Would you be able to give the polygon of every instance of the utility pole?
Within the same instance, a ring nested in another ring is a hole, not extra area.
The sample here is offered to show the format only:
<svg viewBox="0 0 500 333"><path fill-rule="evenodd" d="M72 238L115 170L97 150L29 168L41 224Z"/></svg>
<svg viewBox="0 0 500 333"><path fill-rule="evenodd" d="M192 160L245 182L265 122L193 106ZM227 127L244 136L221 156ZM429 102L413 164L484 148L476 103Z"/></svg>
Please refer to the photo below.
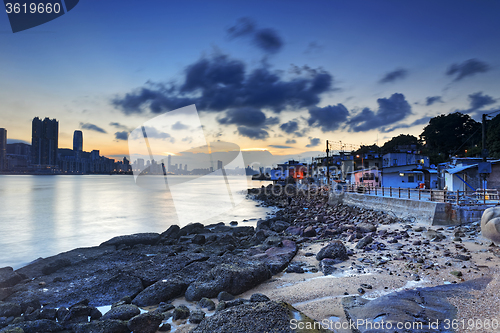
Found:
<svg viewBox="0 0 500 333"><path fill-rule="evenodd" d="M482 154L483 162L486 162L487 160L487 156L488 154L486 146L486 120L487 114L482 114Z"/></svg>
<svg viewBox="0 0 500 333"><path fill-rule="evenodd" d="M326 148L327 170L327 181L328 187L330 184L330 178L329 161L329 143L327 139L326 141Z"/></svg>

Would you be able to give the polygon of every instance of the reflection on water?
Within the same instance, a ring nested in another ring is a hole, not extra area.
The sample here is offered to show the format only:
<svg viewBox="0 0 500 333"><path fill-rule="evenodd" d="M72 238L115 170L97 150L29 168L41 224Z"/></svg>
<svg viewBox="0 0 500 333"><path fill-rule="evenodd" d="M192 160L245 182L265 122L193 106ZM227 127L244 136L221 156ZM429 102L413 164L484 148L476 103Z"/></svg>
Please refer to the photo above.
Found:
<svg viewBox="0 0 500 333"><path fill-rule="evenodd" d="M78 247L95 246L115 236L141 232L162 232L173 224L178 224L175 208L170 193L163 191L155 191L143 188L135 184L132 176L104 175L73 176L69 175L50 176L0 175L0 267L9 266L18 268L39 257L49 256ZM256 206L254 201L245 200L234 209L219 216L203 221L204 224L236 220L240 222L244 219L264 217L270 210ZM210 193L210 185L205 177L195 200L201 200L205 197L213 198L214 193ZM249 187L258 187L267 183L248 180ZM193 211L204 205L193 202ZM175 176L182 177L192 181L197 177L183 176ZM200 191L207 196L199 196Z"/></svg>

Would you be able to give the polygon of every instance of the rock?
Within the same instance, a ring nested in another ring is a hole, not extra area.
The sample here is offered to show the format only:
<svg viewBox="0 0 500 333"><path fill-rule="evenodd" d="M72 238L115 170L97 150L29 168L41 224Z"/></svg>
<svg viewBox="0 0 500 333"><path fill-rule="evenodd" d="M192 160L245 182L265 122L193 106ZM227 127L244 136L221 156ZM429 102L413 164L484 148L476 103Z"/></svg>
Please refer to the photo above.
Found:
<svg viewBox="0 0 500 333"><path fill-rule="evenodd" d="M264 245L269 246L280 246L282 243L282 238L278 236L268 236L263 243Z"/></svg>
<svg viewBox="0 0 500 333"><path fill-rule="evenodd" d="M101 320L113 319L122 320L126 320L124 321L131 319L131 318L140 314L140 310L137 306L129 304L125 304L127 305L121 305L113 308L107 312L102 316Z"/></svg>
<svg viewBox="0 0 500 333"><path fill-rule="evenodd" d="M363 233L375 232L377 229L378 228L374 225L370 223L364 222L357 224L357 228Z"/></svg>
<svg viewBox="0 0 500 333"><path fill-rule="evenodd" d="M54 332L58 332L64 329L62 325L54 321L45 319L39 319L41 320L29 321L23 322L11 325L20 328L26 333Z"/></svg>
<svg viewBox="0 0 500 333"><path fill-rule="evenodd" d="M234 296L229 293L225 291L221 291L217 296L218 301L227 301L234 300L235 298Z"/></svg>
<svg viewBox="0 0 500 333"><path fill-rule="evenodd" d="M359 241L355 247L357 249L362 249L366 247L369 244L373 242L373 238L369 235L367 235Z"/></svg>
<svg viewBox="0 0 500 333"><path fill-rule="evenodd" d="M41 271L43 275L49 275L57 271L62 268L67 267L71 265L71 261L68 259L58 259L43 267Z"/></svg>
<svg viewBox="0 0 500 333"><path fill-rule="evenodd" d="M271 277L271 274L266 264L257 262L244 261L246 262L223 263L215 267L192 283L190 284L185 293L185 297L187 301L198 301L204 297L211 298L215 297L222 291L226 291L232 294L239 294L250 289Z"/></svg>
<svg viewBox="0 0 500 333"><path fill-rule="evenodd" d="M335 240L330 243L321 249L316 256L316 260L320 261L325 258L334 259L341 261L347 260L348 258L346 249L344 245L341 241L337 240Z"/></svg>
<svg viewBox="0 0 500 333"><path fill-rule="evenodd" d="M199 223L190 223L179 230L179 236L182 236L192 234L200 234L206 232L205 227L203 224Z"/></svg>
<svg viewBox="0 0 500 333"><path fill-rule="evenodd" d="M10 326L0 330L0 333L24 333L24 331L19 327L12 327Z"/></svg>
<svg viewBox="0 0 500 333"><path fill-rule="evenodd" d="M130 331L127 326L126 322L119 320L106 319L106 320L93 321L88 323L80 323L73 326L74 332L77 333L129 333Z"/></svg>
<svg viewBox="0 0 500 333"><path fill-rule="evenodd" d="M290 227L290 223L283 221L273 221L271 224L271 230L272 230L278 233L285 231L286 229Z"/></svg>
<svg viewBox="0 0 500 333"><path fill-rule="evenodd" d="M200 301L199 301L197 305L202 308L206 308L208 311L212 311L215 310L215 304L211 299L203 297ZM220 293L219 294L220 296ZM234 296L233 297L234 299Z"/></svg>
<svg viewBox="0 0 500 333"><path fill-rule="evenodd" d="M265 302L270 301L269 297L266 296L266 295L259 293L255 293L251 295L250 300L252 302Z"/></svg>
<svg viewBox="0 0 500 333"><path fill-rule="evenodd" d="M463 275L461 271L452 271L449 273L457 277L461 277Z"/></svg>
<svg viewBox="0 0 500 333"><path fill-rule="evenodd" d="M46 308L44 307L40 312L40 319L56 320L57 309L51 308Z"/></svg>
<svg viewBox="0 0 500 333"><path fill-rule="evenodd" d="M23 312L20 305L14 303L4 302L0 302L0 317L16 317L20 316Z"/></svg>
<svg viewBox="0 0 500 333"><path fill-rule="evenodd" d="M205 244L206 240L205 236L200 234L195 234L191 240L192 243L200 245Z"/></svg>
<svg viewBox="0 0 500 333"><path fill-rule="evenodd" d="M128 321L127 326L130 330L134 332L149 333L155 333L158 329L163 320L163 316L158 314L144 313L134 317Z"/></svg>
<svg viewBox="0 0 500 333"><path fill-rule="evenodd" d="M14 271L12 267L3 267L5 268L0 268L0 288L6 288L15 286L17 284L26 278L26 276L19 274L15 272Z"/></svg>
<svg viewBox="0 0 500 333"><path fill-rule="evenodd" d="M163 332L167 332L171 330L171 324L167 323L162 323L159 328L158 331Z"/></svg>
<svg viewBox="0 0 500 333"><path fill-rule="evenodd" d="M160 235L162 240L165 239L177 239L179 235L180 227L177 225L172 225L164 232Z"/></svg>
<svg viewBox="0 0 500 333"><path fill-rule="evenodd" d="M482 236L491 240L497 244L500 244L500 207L492 207L485 210L481 218L481 232Z"/></svg>
<svg viewBox="0 0 500 333"><path fill-rule="evenodd" d="M204 319L205 315L206 314L202 311L195 311L191 313L189 317L189 322L193 324L198 324Z"/></svg>
<svg viewBox="0 0 500 333"><path fill-rule="evenodd" d="M293 262L289 264L285 271L287 273L304 273L304 271L303 267L305 263L299 262Z"/></svg>
<svg viewBox="0 0 500 333"><path fill-rule="evenodd" d="M321 326L312 320L286 303L280 302L269 301L267 302L253 302L236 306L217 312L212 316L206 318L190 333L215 333L238 332L272 332L289 333L298 332L291 323L291 319L296 318L306 327L314 327L306 332L327 332L321 329L313 329Z"/></svg>
<svg viewBox="0 0 500 333"><path fill-rule="evenodd" d="M316 235L316 231L314 227L313 226L309 226L304 230L303 235L305 237L315 237Z"/></svg>
<svg viewBox="0 0 500 333"><path fill-rule="evenodd" d="M180 305L173 310L173 320L185 319L189 318L190 314L190 310L184 305Z"/></svg>
<svg viewBox="0 0 500 333"><path fill-rule="evenodd" d="M139 233L135 234L115 237L107 241L100 244L100 246L104 246L115 245L113 246L124 245L131 247L138 244L153 245L158 242L160 238L160 234L154 233Z"/></svg>
<svg viewBox="0 0 500 333"><path fill-rule="evenodd" d="M188 286L188 283L178 278L170 278L159 281L148 287L142 291L133 299L132 303L136 305L141 307L154 305L164 301L167 301L177 297L182 296Z"/></svg>
<svg viewBox="0 0 500 333"><path fill-rule="evenodd" d="M334 265L338 263L338 260L334 259L325 258L321 260L319 266L322 273L326 276L326 275L330 275L336 271L337 271L337 269Z"/></svg>
<svg viewBox="0 0 500 333"><path fill-rule="evenodd" d="M155 311L162 313L166 312L175 308L175 306L170 303L161 302L158 307Z"/></svg>

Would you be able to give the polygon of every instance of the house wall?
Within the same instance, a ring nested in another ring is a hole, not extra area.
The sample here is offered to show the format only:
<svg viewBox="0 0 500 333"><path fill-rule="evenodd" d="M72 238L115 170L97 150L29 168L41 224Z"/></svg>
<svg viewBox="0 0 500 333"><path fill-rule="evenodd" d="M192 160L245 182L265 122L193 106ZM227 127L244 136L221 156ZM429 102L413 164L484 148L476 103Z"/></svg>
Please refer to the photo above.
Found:
<svg viewBox="0 0 500 333"><path fill-rule="evenodd" d="M413 173L414 177L414 181L412 182L408 182L408 175L412 173L410 172L408 173L404 172L405 176L400 176L399 173L383 173L382 178L382 186L385 187L393 187L398 188L396 187L407 188L416 188L420 182L423 182L423 177L422 181L418 181L417 178L417 173Z"/></svg>
<svg viewBox="0 0 500 333"><path fill-rule="evenodd" d="M492 165L492 171L487 180L487 186L488 188L500 190L500 163L498 163Z"/></svg>

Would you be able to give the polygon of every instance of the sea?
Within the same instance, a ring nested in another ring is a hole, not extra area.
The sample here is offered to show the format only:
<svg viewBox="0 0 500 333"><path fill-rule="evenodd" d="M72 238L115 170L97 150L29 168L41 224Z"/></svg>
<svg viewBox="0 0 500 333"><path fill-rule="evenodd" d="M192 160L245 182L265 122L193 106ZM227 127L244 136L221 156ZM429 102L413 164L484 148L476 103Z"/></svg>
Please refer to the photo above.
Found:
<svg viewBox="0 0 500 333"><path fill-rule="evenodd" d="M241 200L233 200L230 208L224 207L216 209L221 186L214 186L217 177L173 176L176 181L177 193L181 189L183 200L188 202L191 209L176 207L175 194L167 187L152 188L143 184L137 184L133 176L125 175L0 175L0 267L10 266L17 269L41 257L47 257L76 248L96 246L112 237L137 233L152 232L161 233L174 224L182 226L192 222L200 222L206 225L212 223L237 221L239 225L255 225L257 220L274 213L275 209L261 206L255 201L244 197L242 189L270 184L264 181L252 181L250 177L227 176L231 188L240 189ZM160 184L165 181L162 176L152 176L148 179ZM189 184L189 188L195 190L192 194L182 191L183 183ZM188 210L192 215L186 214Z"/></svg>

